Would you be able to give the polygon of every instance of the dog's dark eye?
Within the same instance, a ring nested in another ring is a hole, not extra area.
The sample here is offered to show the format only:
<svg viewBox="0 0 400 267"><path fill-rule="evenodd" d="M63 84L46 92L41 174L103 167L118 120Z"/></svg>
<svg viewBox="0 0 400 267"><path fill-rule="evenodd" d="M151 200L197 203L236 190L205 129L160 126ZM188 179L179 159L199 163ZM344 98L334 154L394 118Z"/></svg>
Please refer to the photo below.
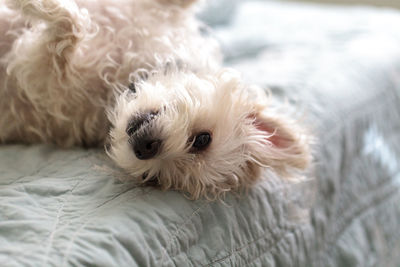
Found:
<svg viewBox="0 0 400 267"><path fill-rule="evenodd" d="M129 135L127 136L132 136L133 134L137 129L136 127L129 125L126 130L126 133Z"/></svg>
<svg viewBox="0 0 400 267"><path fill-rule="evenodd" d="M210 133L206 132L201 132L194 137L194 140L192 146L196 151L202 150L208 147L212 140Z"/></svg>
<svg viewBox="0 0 400 267"><path fill-rule="evenodd" d="M130 83L128 87L129 89L130 90L134 93L136 93L136 90L135 83Z"/></svg>

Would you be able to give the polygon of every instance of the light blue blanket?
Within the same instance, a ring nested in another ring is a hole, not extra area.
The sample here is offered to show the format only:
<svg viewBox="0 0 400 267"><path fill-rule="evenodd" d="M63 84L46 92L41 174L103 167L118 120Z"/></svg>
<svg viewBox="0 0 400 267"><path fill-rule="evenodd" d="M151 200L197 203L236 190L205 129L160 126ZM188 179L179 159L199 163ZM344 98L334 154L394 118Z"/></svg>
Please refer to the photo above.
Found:
<svg viewBox="0 0 400 267"><path fill-rule="evenodd" d="M203 17L220 24L214 27L214 34L221 42L226 55L226 64L240 70L247 80L272 89L276 97L286 99L305 113L307 123L313 128L318 140L315 150L315 173L302 183L287 184L275 177L267 177L243 196L229 195L224 202L189 201L178 192L163 192L150 188L138 188L128 182L119 182L114 178L122 176L101 150L87 150L81 149L63 150L48 146L4 145L0 147L0 266L400 266L400 12L360 8L340 8L276 2L245 1L239 3L230 19L218 20L218 10L209 10Z"/></svg>

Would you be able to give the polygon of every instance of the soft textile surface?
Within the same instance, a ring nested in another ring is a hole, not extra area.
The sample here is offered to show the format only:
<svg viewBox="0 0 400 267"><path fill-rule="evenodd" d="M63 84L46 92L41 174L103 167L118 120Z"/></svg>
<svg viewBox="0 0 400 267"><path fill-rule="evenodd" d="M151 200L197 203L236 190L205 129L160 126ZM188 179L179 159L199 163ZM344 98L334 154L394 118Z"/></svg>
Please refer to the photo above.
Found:
<svg viewBox="0 0 400 267"><path fill-rule="evenodd" d="M247 1L240 3L229 23L215 28L215 36L221 40L227 56L227 64L243 72L247 80L270 87L275 95L295 104L319 139L315 149L315 179L296 184L286 184L274 177L268 177L242 197L229 195L224 203L187 200L178 192L162 192L149 188L136 188L130 183L117 182L114 177L119 175L101 150L62 150L47 146L0 146L0 266L269 266L400 266L400 135L400 13L388 10L350 9L270 2Z"/></svg>

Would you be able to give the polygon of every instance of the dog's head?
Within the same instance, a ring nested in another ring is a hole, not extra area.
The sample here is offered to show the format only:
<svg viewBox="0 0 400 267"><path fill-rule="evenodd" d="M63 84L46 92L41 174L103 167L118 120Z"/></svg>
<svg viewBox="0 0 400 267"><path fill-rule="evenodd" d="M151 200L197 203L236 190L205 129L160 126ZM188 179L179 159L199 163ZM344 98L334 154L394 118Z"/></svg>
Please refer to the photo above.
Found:
<svg viewBox="0 0 400 267"><path fill-rule="evenodd" d="M214 198L227 191L249 185L258 178L260 168L267 167L284 176L289 176L294 170L305 168L310 161L308 139L303 130L290 120L276 114L268 105L268 98L264 95L255 94L256 91L244 85L233 71L225 69L215 74L202 74L180 71L159 72L152 75L145 81L138 82L119 96L114 109L109 116L112 124L110 149L107 151L117 164L133 176L145 183L150 181L155 182L163 189L173 189L188 192L193 199L203 196Z"/></svg>

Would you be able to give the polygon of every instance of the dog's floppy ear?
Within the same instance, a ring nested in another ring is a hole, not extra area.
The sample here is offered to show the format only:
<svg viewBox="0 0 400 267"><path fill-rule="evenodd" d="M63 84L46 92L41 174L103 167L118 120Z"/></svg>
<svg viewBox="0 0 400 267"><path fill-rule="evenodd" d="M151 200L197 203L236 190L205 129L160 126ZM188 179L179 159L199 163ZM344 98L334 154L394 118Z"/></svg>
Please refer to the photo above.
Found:
<svg viewBox="0 0 400 267"><path fill-rule="evenodd" d="M309 137L301 127L294 121L282 115L271 113L267 108L255 110L257 111L249 116L252 123L249 139L249 152L257 165L272 167L278 174L289 174L291 170L298 169L302 170L307 168L311 161L311 156L309 144Z"/></svg>

